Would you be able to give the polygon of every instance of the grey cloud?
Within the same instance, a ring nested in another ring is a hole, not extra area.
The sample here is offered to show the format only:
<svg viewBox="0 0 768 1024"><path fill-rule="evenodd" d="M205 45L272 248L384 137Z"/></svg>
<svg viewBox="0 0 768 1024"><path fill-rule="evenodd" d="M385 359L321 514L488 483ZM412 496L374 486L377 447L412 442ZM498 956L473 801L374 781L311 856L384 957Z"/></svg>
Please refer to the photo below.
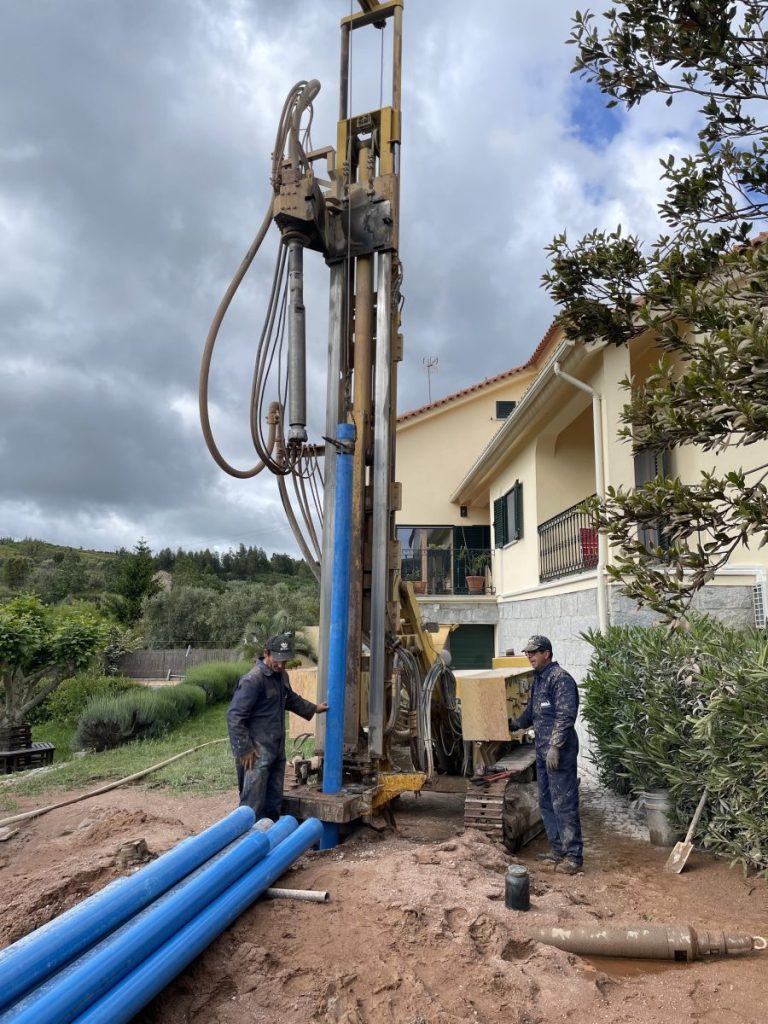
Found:
<svg viewBox="0 0 768 1024"><path fill-rule="evenodd" d="M269 163L280 106L289 87L303 76L322 80L312 137L316 147L336 140L339 19L349 13L349 0L132 0L33 0L6 2L0 44L0 383L4 534L36 534L73 544L131 544L142 534L155 546L250 542L294 551L272 480L230 481L212 464L194 421L199 358L213 312L263 216L269 196ZM545 243L568 223L572 198L557 196L556 168L567 165L576 190L591 197L578 212L595 220L621 200L640 211L636 192L624 194L619 174L622 133L611 141L612 154L586 153L568 123L571 49L563 45L573 7L571 0L552 0L543 19L540 6L490 0L481 6L450 0L408 0L405 13L402 255L405 267L405 358L398 388L401 409L422 405L427 394L423 357L439 355L433 398L525 360L549 324L553 311L539 285ZM251 368L277 236L272 236L225 323L211 381L214 426L225 454L239 465L252 464L247 415ZM306 259L311 421L316 434L323 430L327 331L327 269L314 253ZM353 40L353 104L378 101L378 40L361 47Z"/></svg>

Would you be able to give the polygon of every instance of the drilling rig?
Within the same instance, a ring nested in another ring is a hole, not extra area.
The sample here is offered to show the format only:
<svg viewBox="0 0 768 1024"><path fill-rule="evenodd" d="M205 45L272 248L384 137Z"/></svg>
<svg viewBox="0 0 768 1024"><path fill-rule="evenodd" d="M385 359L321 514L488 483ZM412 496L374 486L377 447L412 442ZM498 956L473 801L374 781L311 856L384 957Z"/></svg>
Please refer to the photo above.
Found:
<svg viewBox="0 0 768 1024"><path fill-rule="evenodd" d="M330 704L325 722L317 720L312 769L319 767L322 784L286 792L284 809L300 817L312 814L324 821L324 847L337 843L339 826L379 809L404 792L417 792L434 772L436 755L442 771L466 771L466 756L455 684L443 646L446 633L424 628L411 585L402 583L394 517L400 506L400 486L395 479L395 440L398 366L403 357L401 321L403 271L399 256L402 38L404 0L358 0L360 9L341 20L339 113L335 145L312 149L310 134L314 101L321 88L317 80L301 80L289 92L279 119L271 168L272 194L262 224L215 314L205 347L200 375L200 413L204 436L215 461L229 474L246 480L266 469L276 477L283 508L303 556L320 582L320 633L317 699ZM213 349L226 311L273 223L281 234L274 275L254 370L250 408L251 434L258 461L246 470L230 465L215 444L208 415L208 379ZM324 436L315 443L308 436L304 258L306 250L321 253L329 269L329 314ZM351 59L355 41L362 31L381 33L381 104L376 110L351 110ZM387 104L383 103L384 40L391 48L391 81ZM509 717L521 711L526 700L519 689L509 694ZM270 380L276 397L268 401ZM285 371L275 380L276 365ZM444 742L435 744L435 729Z"/></svg>

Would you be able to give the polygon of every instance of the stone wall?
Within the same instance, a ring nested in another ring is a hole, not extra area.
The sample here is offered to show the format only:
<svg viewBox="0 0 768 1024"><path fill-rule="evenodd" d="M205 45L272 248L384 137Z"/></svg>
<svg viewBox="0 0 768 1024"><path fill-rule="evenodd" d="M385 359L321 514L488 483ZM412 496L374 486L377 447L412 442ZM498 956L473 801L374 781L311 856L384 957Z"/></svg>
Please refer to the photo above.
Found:
<svg viewBox="0 0 768 1024"><path fill-rule="evenodd" d="M423 621L427 622L434 621L444 624L452 624L457 623L463 625L477 624L486 625L496 625L499 621L499 607L493 597L483 598L452 598L445 600L427 597L418 599L419 610Z"/></svg>

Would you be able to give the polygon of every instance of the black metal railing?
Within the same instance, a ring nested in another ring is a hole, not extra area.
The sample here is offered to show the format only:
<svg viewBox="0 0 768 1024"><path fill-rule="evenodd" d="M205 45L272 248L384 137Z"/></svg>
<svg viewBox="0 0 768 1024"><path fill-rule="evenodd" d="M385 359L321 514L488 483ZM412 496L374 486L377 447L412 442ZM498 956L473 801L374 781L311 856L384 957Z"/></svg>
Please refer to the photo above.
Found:
<svg viewBox="0 0 768 1024"><path fill-rule="evenodd" d="M565 510L538 526L539 546L540 583L593 569L598 565L598 532L590 516L583 508L583 502Z"/></svg>
<svg viewBox="0 0 768 1024"><path fill-rule="evenodd" d="M430 548L403 548L401 562L401 576L404 581L413 582L416 594L441 595L463 595L471 593L488 593L490 589L491 552L489 548L456 548L428 547ZM479 582L467 582L467 577L474 577Z"/></svg>

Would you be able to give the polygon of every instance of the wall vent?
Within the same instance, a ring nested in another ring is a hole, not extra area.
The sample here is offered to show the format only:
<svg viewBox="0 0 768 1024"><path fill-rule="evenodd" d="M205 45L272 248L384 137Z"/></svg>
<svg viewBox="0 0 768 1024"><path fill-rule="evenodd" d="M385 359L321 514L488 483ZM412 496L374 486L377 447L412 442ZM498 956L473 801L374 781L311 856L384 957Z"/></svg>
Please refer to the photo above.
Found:
<svg viewBox="0 0 768 1024"><path fill-rule="evenodd" d="M758 583L753 588L753 598L755 621L756 628L760 629L764 629L766 625L766 607L764 585L763 583Z"/></svg>

